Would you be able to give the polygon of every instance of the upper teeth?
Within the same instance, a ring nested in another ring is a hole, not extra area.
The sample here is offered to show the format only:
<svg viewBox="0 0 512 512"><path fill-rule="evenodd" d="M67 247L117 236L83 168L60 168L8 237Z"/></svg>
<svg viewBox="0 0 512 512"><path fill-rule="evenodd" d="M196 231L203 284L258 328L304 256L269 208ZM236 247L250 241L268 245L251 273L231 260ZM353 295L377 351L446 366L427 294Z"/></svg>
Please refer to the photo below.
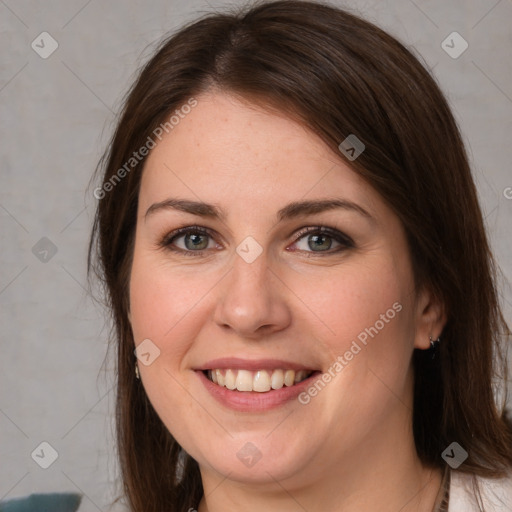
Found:
<svg viewBox="0 0 512 512"><path fill-rule="evenodd" d="M231 390L246 391L267 392L273 389L279 389L285 386L291 386L303 380L311 375L312 371L304 370L297 371L277 369L272 371L260 370L253 372L248 370L226 369L214 369L208 371L208 377L215 383Z"/></svg>

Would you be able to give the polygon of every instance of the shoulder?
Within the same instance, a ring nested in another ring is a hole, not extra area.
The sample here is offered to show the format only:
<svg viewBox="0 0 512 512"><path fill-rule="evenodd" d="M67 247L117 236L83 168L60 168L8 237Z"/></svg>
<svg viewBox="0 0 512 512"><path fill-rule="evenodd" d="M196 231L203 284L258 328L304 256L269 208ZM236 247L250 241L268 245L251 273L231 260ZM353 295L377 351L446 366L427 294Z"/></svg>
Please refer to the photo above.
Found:
<svg viewBox="0 0 512 512"><path fill-rule="evenodd" d="M490 478L486 478L456 471L451 472L449 507L449 512L480 512L479 501L475 489L476 484L481 496L485 512L501 512L512 511L512 468L506 477L498 479Z"/></svg>
<svg viewBox="0 0 512 512"><path fill-rule="evenodd" d="M75 512L78 508L82 499L82 495L74 493L45 493L38 494L36 493L31 495L0 502L0 512L40 512L44 511L61 512Z"/></svg>

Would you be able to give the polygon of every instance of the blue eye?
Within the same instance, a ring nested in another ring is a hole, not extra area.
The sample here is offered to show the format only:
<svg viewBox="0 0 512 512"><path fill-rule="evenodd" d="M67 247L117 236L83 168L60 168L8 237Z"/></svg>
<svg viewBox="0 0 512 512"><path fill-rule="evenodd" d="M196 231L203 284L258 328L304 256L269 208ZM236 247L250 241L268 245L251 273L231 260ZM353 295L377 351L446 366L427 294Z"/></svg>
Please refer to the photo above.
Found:
<svg viewBox="0 0 512 512"><path fill-rule="evenodd" d="M354 247L354 243L351 238L339 231L331 228L321 226L306 228L298 233L295 237L294 245L302 244L298 248L289 250L293 252L297 250L307 253L312 253L315 255L323 253L330 254L338 253L346 249ZM212 233L207 229L197 226L191 226L178 229L163 238L159 246L187 256L202 256L206 250L211 249L216 247ZM177 245L180 239L182 239L182 246ZM338 247L332 247L337 244Z"/></svg>
<svg viewBox="0 0 512 512"><path fill-rule="evenodd" d="M320 253L330 251L326 254L338 253L345 249L354 247L354 243L351 238L339 231L326 227L314 227L312 228L307 228L298 233L294 245L302 243L302 247L298 246L298 250L307 252ZM333 242L339 246L333 250Z"/></svg>
<svg viewBox="0 0 512 512"><path fill-rule="evenodd" d="M209 243L208 237L211 237L210 231L198 226L190 226L192 227L181 228L173 232L164 238L161 244L163 246L177 252L181 252L186 255L193 255L190 253L202 254L203 251L212 247L208 247ZM184 247L175 247L176 241L183 238Z"/></svg>

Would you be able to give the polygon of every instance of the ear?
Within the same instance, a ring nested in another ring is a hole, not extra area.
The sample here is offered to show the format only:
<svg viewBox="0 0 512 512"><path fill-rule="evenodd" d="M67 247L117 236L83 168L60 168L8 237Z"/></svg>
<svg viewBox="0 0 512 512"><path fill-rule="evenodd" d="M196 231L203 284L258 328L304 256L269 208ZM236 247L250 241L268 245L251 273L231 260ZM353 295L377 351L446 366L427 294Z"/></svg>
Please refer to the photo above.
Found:
<svg viewBox="0 0 512 512"><path fill-rule="evenodd" d="M426 350L430 347L430 337L435 341L440 337L446 323L447 319L446 311L444 303L429 290L425 287L418 295L416 302L416 309L415 313L416 319L416 328L415 333L414 348Z"/></svg>

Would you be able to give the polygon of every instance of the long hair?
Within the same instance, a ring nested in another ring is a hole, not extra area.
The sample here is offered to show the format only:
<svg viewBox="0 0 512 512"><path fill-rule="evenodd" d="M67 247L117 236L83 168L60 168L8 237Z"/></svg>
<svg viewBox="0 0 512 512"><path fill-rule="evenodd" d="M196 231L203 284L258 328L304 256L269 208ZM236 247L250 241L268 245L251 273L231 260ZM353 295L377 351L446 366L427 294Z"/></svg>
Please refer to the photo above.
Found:
<svg viewBox="0 0 512 512"><path fill-rule="evenodd" d="M117 393L116 412L117 444L123 487L132 512L183 512L197 505L203 493L198 464L183 451L152 408L140 380L134 379L134 341L128 317L129 305L128 287L135 234L138 195L145 157L134 159L132 154L147 144L156 129L178 109L207 90L225 91L268 109L280 112L308 127L344 159L338 147L347 136L354 133L366 146L357 160L346 162L378 192L399 218L405 229L417 287L429 289L445 306L447 317L437 362L431 363L419 349L413 354L414 382L413 430L417 453L423 463L435 467L445 466L440 454L455 440L470 454L458 471L489 477L501 477L512 465L512 425L492 392L495 377L506 378L506 361L500 339L509 341L509 332L499 307L496 273L465 149L456 122L438 85L414 55L398 41L374 25L340 9L318 3L291 0L257 4L231 12L207 14L166 39L142 69L126 98L117 128L96 172L101 173L96 216L90 239L88 269L102 280L112 318L112 338L117 348Z"/></svg>

